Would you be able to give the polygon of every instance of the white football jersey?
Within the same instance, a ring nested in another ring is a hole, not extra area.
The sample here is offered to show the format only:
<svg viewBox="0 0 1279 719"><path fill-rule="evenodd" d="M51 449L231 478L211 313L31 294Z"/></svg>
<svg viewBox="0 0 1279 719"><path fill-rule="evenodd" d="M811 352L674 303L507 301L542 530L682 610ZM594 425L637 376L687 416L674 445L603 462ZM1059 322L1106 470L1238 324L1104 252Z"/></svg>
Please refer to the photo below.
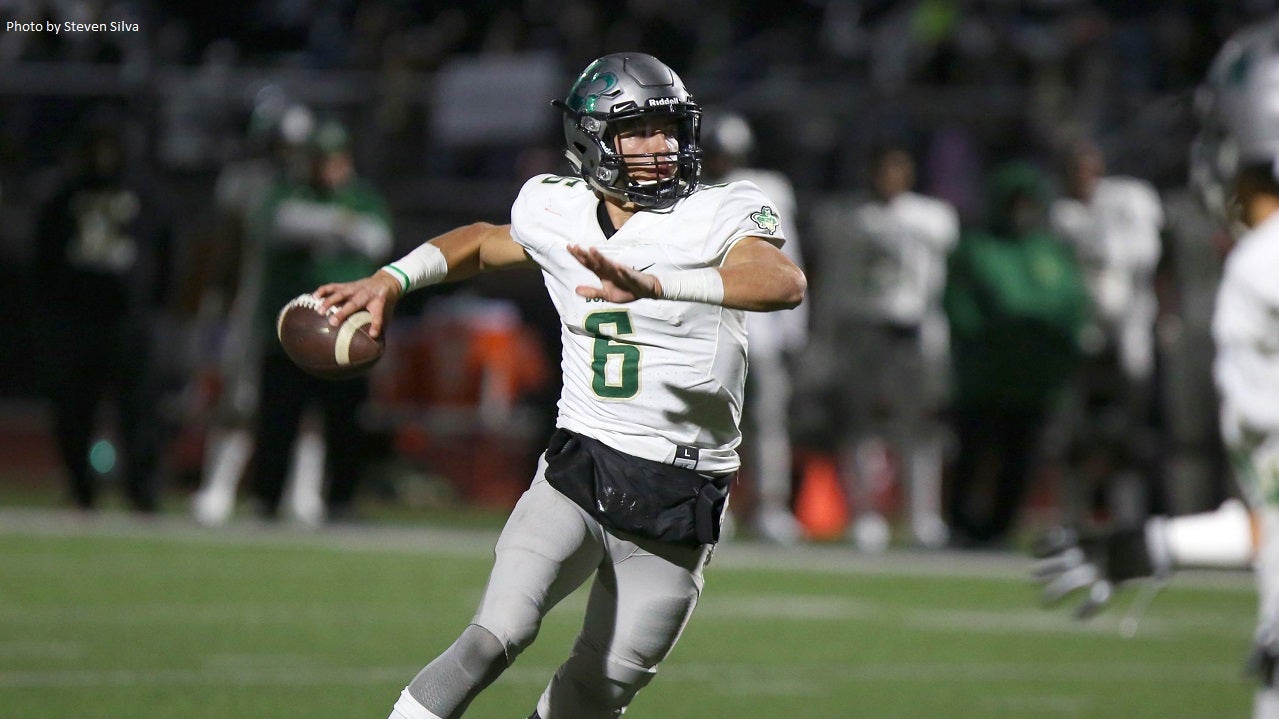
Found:
<svg viewBox="0 0 1279 719"><path fill-rule="evenodd" d="M1128 177L1106 177L1099 180L1090 201L1086 204L1073 198L1060 198L1053 203L1050 214L1054 231L1073 247L1081 263L1098 318L1117 346L1125 368L1132 376L1148 376L1153 369L1154 352L1152 327L1158 311L1153 278L1162 253L1160 233L1164 223L1162 204L1155 188L1145 181Z"/></svg>
<svg viewBox="0 0 1279 719"><path fill-rule="evenodd" d="M1239 428L1229 426L1236 423L1266 433L1279 433L1279 283L1275 279L1279 270L1279 215L1274 215L1245 235L1227 257L1214 311L1212 330L1216 350L1214 377L1220 392L1223 405L1224 430L1228 436Z"/></svg>
<svg viewBox="0 0 1279 719"><path fill-rule="evenodd" d="M541 174L526 182L512 208L511 235L541 267L548 292L561 317L563 391L559 403L558 426L599 439L613 448L641 458L689 466L708 473L734 472L738 467L739 424L747 362L744 312L704 303L646 299L624 304L588 300L575 293L576 286L599 286L600 280L567 252L567 244L598 248L607 258L649 273L718 267L738 240L755 235L781 246L785 239L776 208L755 184L744 182L702 187L667 210L637 212L609 239L599 225L597 197L584 180Z"/></svg>
<svg viewBox="0 0 1279 719"><path fill-rule="evenodd" d="M837 312L840 316L910 325L921 324L937 310L945 283L947 257L958 242L959 224L957 212L948 202L912 192L903 192L886 202L867 196L856 198L838 197L823 203L815 214L815 221L823 240L824 272L831 272L832 291L828 310Z"/></svg>

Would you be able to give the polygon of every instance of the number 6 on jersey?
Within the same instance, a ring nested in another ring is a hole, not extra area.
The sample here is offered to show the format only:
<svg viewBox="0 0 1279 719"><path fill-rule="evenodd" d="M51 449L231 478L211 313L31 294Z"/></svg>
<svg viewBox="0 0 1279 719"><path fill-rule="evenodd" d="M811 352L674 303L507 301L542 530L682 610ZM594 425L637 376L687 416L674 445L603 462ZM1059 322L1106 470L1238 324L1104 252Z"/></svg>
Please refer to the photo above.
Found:
<svg viewBox="0 0 1279 719"><path fill-rule="evenodd" d="M639 391L639 367L641 352L639 348L633 345L615 341L614 338L630 335L634 332L629 310L611 310L592 313L584 319L584 329L596 338L593 345L592 378L592 389L597 396L607 399L622 400L633 398ZM605 332L603 328L611 326L611 332Z"/></svg>

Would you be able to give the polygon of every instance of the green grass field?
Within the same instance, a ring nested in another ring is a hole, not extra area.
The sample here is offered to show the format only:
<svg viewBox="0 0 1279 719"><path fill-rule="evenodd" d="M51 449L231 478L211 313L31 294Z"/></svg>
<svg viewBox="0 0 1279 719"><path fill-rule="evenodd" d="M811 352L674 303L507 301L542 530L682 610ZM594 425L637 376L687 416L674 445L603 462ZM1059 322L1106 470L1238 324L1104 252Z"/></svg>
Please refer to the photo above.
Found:
<svg viewBox="0 0 1279 719"><path fill-rule="evenodd" d="M482 528L444 529L418 525L310 532L243 526L214 532L174 518L143 525L110 515L89 522L46 510L0 510L0 716L4 719L162 719L385 718L401 687L467 623L486 577L495 530ZM627 715L665 719L882 717L1019 718L1248 717L1252 685L1241 675L1256 605L1249 577L1233 574L1181 576L1156 598L1133 639L1118 636L1124 603L1089 625L1039 609L1021 557L897 552L878 558L859 557L847 548L828 546L783 550L737 542L720 547L708 571L706 592L686 636ZM575 633L583 603L580 591L551 613L536 644L472 706L467 719L524 719Z"/></svg>

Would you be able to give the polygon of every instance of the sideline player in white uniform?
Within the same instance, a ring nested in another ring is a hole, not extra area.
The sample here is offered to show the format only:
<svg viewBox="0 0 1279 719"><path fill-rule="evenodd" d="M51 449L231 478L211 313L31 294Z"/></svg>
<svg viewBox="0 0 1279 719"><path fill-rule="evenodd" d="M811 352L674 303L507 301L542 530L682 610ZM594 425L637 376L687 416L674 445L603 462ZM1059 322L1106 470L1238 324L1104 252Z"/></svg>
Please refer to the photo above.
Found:
<svg viewBox="0 0 1279 719"><path fill-rule="evenodd" d="M205 525L225 525L235 511L236 494L254 451L252 425L259 406L261 357L264 343L257 313L263 289L263 229L259 211L277 180L283 175L294 176L306 171L305 144L315 130L315 115L304 105L288 102L279 88L267 87L251 118L248 145L252 154L224 165L215 182L215 203L223 218L227 243L238 245L236 253L225 247L212 250L221 256L238 255L237 284L228 298L217 296L211 303L228 302L219 365L224 388L214 422L209 431L201 488L191 497L194 519ZM299 434L286 486L290 487L288 507L298 519L315 524L324 510L319 490L322 480L324 442L318 430L307 428ZM213 263L199 260L201 270Z"/></svg>
<svg viewBox="0 0 1279 719"><path fill-rule="evenodd" d="M748 312L746 320L750 349L750 367L745 412L747 427L746 473L754 478L758 501L752 520L755 531L766 540L781 544L793 544L801 539L804 531L791 508L793 457L789 421L793 385L790 358L803 349L807 341L807 304L786 312ZM708 113L702 135L705 173L709 182L724 183L747 181L756 184L772 201L787 240L781 250L797 266L803 269L803 259L795 228L796 202L793 185L782 172L752 167L747 164L755 148L754 133L745 118L731 111Z"/></svg>
<svg viewBox="0 0 1279 719"><path fill-rule="evenodd" d="M1104 489L1111 514L1123 523L1137 523L1147 516L1154 471L1156 444L1149 421L1153 388L1155 351L1154 340L1158 306L1154 277L1162 252L1163 205L1154 186L1139 178L1105 174L1105 157L1097 144L1079 139L1067 149L1063 171L1067 194L1053 202L1050 214L1053 230L1072 247L1082 266L1093 307L1093 329L1079 389L1072 397L1079 405L1072 407L1073 442L1072 453L1078 476L1072 479L1067 516L1074 522L1087 516L1094 490ZM1086 469L1099 461L1099 469Z"/></svg>
<svg viewBox="0 0 1279 719"><path fill-rule="evenodd" d="M859 550L881 552L889 545L890 525L874 506L873 480L888 445L900 456L912 533L921 547L943 547L950 533L941 517L943 430L938 416L945 399L949 352L949 327L940 301L946 282L947 259L959 239L959 215L948 202L912 191L915 180L915 161L906 148L888 144L872 154L869 192L828 198L814 211L813 236L817 237L823 282L817 283L813 325L823 347L836 358L834 376L825 378L830 395L838 401L840 470L856 515L850 534Z"/></svg>
<svg viewBox="0 0 1279 719"><path fill-rule="evenodd" d="M620 716L674 645L696 604L732 474L738 469L739 421L747 362L743 311L785 310L802 302L805 275L777 249L784 241L774 206L752 183L700 187L699 108L672 69L647 54L606 55L587 67L562 103L568 156L579 177L537 176L527 181L514 204L510 225L473 224L444 233L365 280L317 289L335 323L366 307L373 315L372 332L381 332L396 300L409 289L504 267L539 266L562 321L564 390L559 403L558 429L497 542L494 567L478 611L458 639L411 680L394 706L391 719L454 719L535 639L542 616L594 574L584 625L570 656L550 681L533 716L543 719L589 719Z"/></svg>
<svg viewBox="0 0 1279 719"><path fill-rule="evenodd" d="M1213 318L1213 334L1216 350L1214 377L1221 396L1220 428L1244 501L1229 500L1214 512L1176 517L1153 517L1140 526L1080 538L1065 530L1046 546L1037 572L1046 585L1044 599L1052 603L1078 590L1086 590L1086 597L1075 613L1088 617L1109 602L1115 584L1132 579L1164 575L1183 567L1255 568L1259 594L1259 620L1250 667L1262 682L1254 698L1254 719L1279 718L1279 688L1275 688L1279 663L1279 281L1279 139L1279 19L1241 30L1221 49L1197 98L1205 123L1192 151L1192 179L1208 201L1242 232L1226 261Z"/></svg>

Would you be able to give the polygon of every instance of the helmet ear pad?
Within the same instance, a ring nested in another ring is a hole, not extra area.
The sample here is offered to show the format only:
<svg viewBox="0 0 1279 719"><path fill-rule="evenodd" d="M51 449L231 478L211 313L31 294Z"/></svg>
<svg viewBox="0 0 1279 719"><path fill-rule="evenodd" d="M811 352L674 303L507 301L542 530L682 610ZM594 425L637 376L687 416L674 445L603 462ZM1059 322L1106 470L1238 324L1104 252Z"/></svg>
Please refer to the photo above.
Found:
<svg viewBox="0 0 1279 719"><path fill-rule="evenodd" d="M609 194L615 194L614 186L624 170L624 160L607 145L604 137L605 122L592 116L575 116L560 102L555 100L555 105L565 110L564 124L567 143L565 155L576 173L598 189Z"/></svg>
<svg viewBox="0 0 1279 719"><path fill-rule="evenodd" d="M612 140L605 121L591 116L582 116L578 123L580 130L589 140L586 151L595 169L591 178L610 188L618 179L624 169L624 163L612 145Z"/></svg>

